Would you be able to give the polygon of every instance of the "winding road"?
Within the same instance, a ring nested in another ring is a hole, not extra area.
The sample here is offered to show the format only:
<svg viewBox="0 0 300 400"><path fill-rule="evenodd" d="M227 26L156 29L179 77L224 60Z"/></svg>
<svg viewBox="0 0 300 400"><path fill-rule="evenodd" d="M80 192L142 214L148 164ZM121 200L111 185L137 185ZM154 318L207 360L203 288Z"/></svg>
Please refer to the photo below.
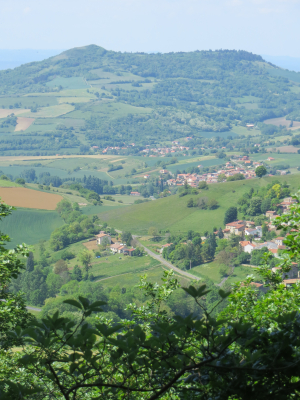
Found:
<svg viewBox="0 0 300 400"><path fill-rule="evenodd" d="M140 246L144 248L144 249L150 256L154 258L160 262L168 268L173 270L182 275L190 279L197 280L197 281L202 279L201 278L182 270L176 267L169 262L165 260L162 256L156 254L142 244L138 241L137 236L133 236L133 238L137 240Z"/></svg>

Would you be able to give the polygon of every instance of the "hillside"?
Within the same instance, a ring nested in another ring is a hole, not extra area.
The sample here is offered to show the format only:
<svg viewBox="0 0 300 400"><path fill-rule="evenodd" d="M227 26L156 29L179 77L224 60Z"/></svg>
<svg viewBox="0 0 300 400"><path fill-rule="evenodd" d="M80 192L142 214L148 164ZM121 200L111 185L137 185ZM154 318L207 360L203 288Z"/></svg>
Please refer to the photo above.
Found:
<svg viewBox="0 0 300 400"><path fill-rule="evenodd" d="M243 51L202 51L161 54L127 53L108 51L101 47L92 45L69 50L43 61L26 64L12 70L0 71L0 143L0 155L37 154L88 154L92 145L98 151L108 147L119 147L124 154L134 154L147 145L158 146L179 138L192 137L190 147L199 152L204 143L215 137L220 146L232 146L247 147L252 142L245 127L248 122L256 126L250 137L263 144L270 136L287 136L288 130L285 126L265 125L263 121L280 117L288 120L299 121L300 74L280 69L265 61L259 56Z"/></svg>
<svg viewBox="0 0 300 400"><path fill-rule="evenodd" d="M209 190L203 190L197 195L188 195L180 198L178 194L147 203L135 205L122 209L111 210L100 215L100 219L122 230L127 230L139 235L147 234L149 228L153 226L160 230L164 230L168 229L173 233L185 232L192 230L199 232L211 231L213 227L223 227L223 223L225 212L229 207L233 205L237 206L237 200L246 192L251 188L256 190L275 180L282 182L287 181L292 192L296 192L299 188L299 174L285 176L267 177L260 179L255 179L215 184L209 186ZM196 199L201 198L214 199L219 202L219 207L215 210L203 210L194 207L188 208L187 203L190 198Z"/></svg>

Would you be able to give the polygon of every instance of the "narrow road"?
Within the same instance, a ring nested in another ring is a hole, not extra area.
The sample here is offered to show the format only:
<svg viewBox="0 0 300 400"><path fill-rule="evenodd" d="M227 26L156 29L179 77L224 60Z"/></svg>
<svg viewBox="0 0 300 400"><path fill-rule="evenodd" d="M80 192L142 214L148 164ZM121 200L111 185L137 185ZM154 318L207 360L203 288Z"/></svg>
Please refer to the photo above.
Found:
<svg viewBox="0 0 300 400"><path fill-rule="evenodd" d="M34 311L37 311L39 312L43 309L39 308L38 308L27 306L26 309Z"/></svg>
<svg viewBox="0 0 300 400"><path fill-rule="evenodd" d="M202 279L198 277L180 269L174 266L169 262L164 259L163 257L156 254L147 248L139 242L138 242L140 246L142 246L147 253L152 257L159 261L164 265L170 269L174 270L175 271L181 275L194 280L200 280ZM132 237L135 238L137 241L137 237L135 236Z"/></svg>

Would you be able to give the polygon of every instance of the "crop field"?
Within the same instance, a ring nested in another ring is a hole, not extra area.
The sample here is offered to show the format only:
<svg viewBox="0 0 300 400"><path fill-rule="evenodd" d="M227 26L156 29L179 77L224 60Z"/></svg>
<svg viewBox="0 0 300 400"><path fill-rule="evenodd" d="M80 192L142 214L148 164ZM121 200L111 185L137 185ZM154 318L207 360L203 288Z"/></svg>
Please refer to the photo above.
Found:
<svg viewBox="0 0 300 400"><path fill-rule="evenodd" d="M280 126L281 125L291 130L296 130L300 128L300 122L298 121L293 121L293 125L291 128L290 125L291 121L290 120L286 120L285 117L282 117L278 118L268 119L263 122L266 124L271 124L276 126Z"/></svg>
<svg viewBox="0 0 300 400"><path fill-rule="evenodd" d="M295 147L291 145L287 146L281 146L276 148L276 150L278 150L282 153L298 153L299 148Z"/></svg>
<svg viewBox="0 0 300 400"><path fill-rule="evenodd" d="M30 108L38 104L40 107L44 107L58 104L57 99L44 94L43 94L39 96L26 96L28 95L23 96L1 97L0 100L0 107L5 108L15 108L14 104L18 103L20 108L22 109L26 108Z"/></svg>
<svg viewBox="0 0 300 400"><path fill-rule="evenodd" d="M28 111L25 109L0 109L0 118L5 118L12 114L18 115Z"/></svg>
<svg viewBox="0 0 300 400"><path fill-rule="evenodd" d="M35 120L34 118L18 117L17 120L17 124L15 128L15 132L24 131L30 127L31 125Z"/></svg>
<svg viewBox="0 0 300 400"><path fill-rule="evenodd" d="M25 188L21 187L3 188L3 186L0 190L0 196L5 203L12 206L18 207L38 209L45 210L54 210L58 202L62 200L62 196L55 194L47 193Z"/></svg>
<svg viewBox="0 0 300 400"><path fill-rule="evenodd" d="M86 97L60 97L58 100L59 104L66 103L85 103L90 101L90 99Z"/></svg>
<svg viewBox="0 0 300 400"><path fill-rule="evenodd" d="M89 251L96 250L98 249L97 240L92 240L82 243Z"/></svg>
<svg viewBox="0 0 300 400"><path fill-rule="evenodd" d="M213 226L219 227L224 218L225 211L236 202L238 198L252 187L256 189L267 184L273 180L286 181L290 184L292 191L298 190L300 179L298 174L284 176L268 177L260 179L254 179L243 181L239 181L216 184L209 185L209 190L203 190L197 195L189 195L179 198L179 196L175 195L154 201L131 206L123 209L114 209L109 212L101 214L101 220L106 221L117 229L126 230L136 234L143 235L147 233L149 228L153 226L159 230L168 228L172 232L186 232L189 230L194 230L198 232L211 231ZM197 208L187 208L187 201L191 198L196 199L202 197L213 198L219 202L219 207L215 210L201 210Z"/></svg>
<svg viewBox="0 0 300 400"><path fill-rule="evenodd" d="M54 117L54 118L68 113L74 110L74 106L67 104L59 104L61 105L57 105L46 107L39 108L37 112L33 112L25 110L27 112L23 112L22 115L27 117L34 118L49 118Z"/></svg>
<svg viewBox="0 0 300 400"><path fill-rule="evenodd" d="M65 89L83 89L88 87L83 78L79 77L65 78L62 77L58 77L46 83L47 86L52 88L61 86Z"/></svg>
<svg viewBox="0 0 300 400"><path fill-rule="evenodd" d="M47 97L48 96L56 98L63 97L85 97L93 99L96 99L96 97L93 93L93 89L86 87L86 89L64 89L58 92L53 92L47 93ZM35 97L43 97L46 95L42 93L30 93L24 96ZM87 92L87 89L89 89L89 92Z"/></svg>
<svg viewBox="0 0 300 400"><path fill-rule="evenodd" d="M11 237L12 241L8 244L7 248L12 248L24 242L29 245L37 243L41 240L48 240L53 230L63 225L64 223L57 212L53 211L43 211L23 209L17 209L9 216L0 221L0 229Z"/></svg>
<svg viewBox="0 0 300 400"><path fill-rule="evenodd" d="M110 104L106 102L98 102L89 109L94 113L98 113L106 115L114 114L114 118L117 118L128 115L129 113L134 114L148 114L153 111L152 110L151 108L142 107L138 107L132 106L128 104L116 103Z"/></svg>

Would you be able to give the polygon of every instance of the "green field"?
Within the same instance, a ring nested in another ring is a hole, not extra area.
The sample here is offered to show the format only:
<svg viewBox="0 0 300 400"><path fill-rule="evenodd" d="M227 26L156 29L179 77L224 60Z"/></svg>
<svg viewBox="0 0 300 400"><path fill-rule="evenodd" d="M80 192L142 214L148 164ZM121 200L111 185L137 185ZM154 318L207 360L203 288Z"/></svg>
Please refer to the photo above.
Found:
<svg viewBox="0 0 300 400"><path fill-rule="evenodd" d="M16 210L9 216L3 219L0 223L0 229L11 237L11 241L7 247L11 248L24 242L29 245L37 243L41 240L48 240L53 230L63 225L64 223L56 211L41 211L25 209L19 209Z"/></svg>
<svg viewBox="0 0 300 400"><path fill-rule="evenodd" d="M123 230L128 230L139 235L147 233L149 227L153 226L159 229L169 229L173 232L185 232L191 229L199 232L210 231L213 226L219 227L223 225L223 221L225 212L230 206L235 205L238 198L252 187L256 189L269 183L276 179L283 182L287 180L293 192L299 189L300 183L299 174L285 176L246 180L216 184L209 185L209 190L203 191L197 195L189 195L182 197L175 195L147 203L143 203L122 209L112 210L106 213L100 215L101 220L106 221L116 228ZM195 198L200 197L204 197L216 199L219 203L219 208L215 210L200 210L197 208L187 208L187 200L192 197Z"/></svg>
<svg viewBox="0 0 300 400"><path fill-rule="evenodd" d="M12 182L8 180L6 180L0 179L0 187L20 187L22 186L14 182Z"/></svg>
<svg viewBox="0 0 300 400"><path fill-rule="evenodd" d="M138 257L130 257L120 254L112 255L107 257L103 257L95 262L92 267L91 271L95 277L95 280L99 280L118 275L129 274L141 275L145 271L153 268L161 264L160 263L148 256Z"/></svg>
<svg viewBox="0 0 300 400"><path fill-rule="evenodd" d="M78 77L66 78L60 77L58 77L46 83L47 86L52 88L61 86L62 88L67 89L80 89L89 88L83 79L84 78Z"/></svg>
<svg viewBox="0 0 300 400"><path fill-rule="evenodd" d="M251 159L255 161L263 161L270 166L278 165L283 164L288 164L292 167L296 167L300 166L300 154L294 153L269 153L267 154L259 154L251 155ZM274 158L274 160L270 161L267 160L268 156Z"/></svg>

